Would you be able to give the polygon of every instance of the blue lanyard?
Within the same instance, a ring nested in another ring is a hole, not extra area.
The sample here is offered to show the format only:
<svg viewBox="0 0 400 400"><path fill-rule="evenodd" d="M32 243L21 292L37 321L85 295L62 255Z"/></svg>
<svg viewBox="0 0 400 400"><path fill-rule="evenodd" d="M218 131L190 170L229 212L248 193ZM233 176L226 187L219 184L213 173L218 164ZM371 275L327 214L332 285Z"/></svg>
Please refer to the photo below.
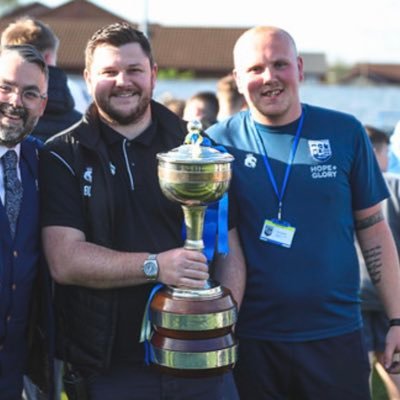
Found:
<svg viewBox="0 0 400 400"><path fill-rule="evenodd" d="M263 156L263 160L270 180L273 187L275 193L278 199L278 220L281 220L282 212L283 199L291 169L297 149L304 120L304 113L303 110L300 119L290 153L281 190L280 193L277 186L276 180L269 162L266 149L263 142L260 134L257 128L253 118L251 118L252 123L252 127L256 135L255 134L258 149Z"/></svg>

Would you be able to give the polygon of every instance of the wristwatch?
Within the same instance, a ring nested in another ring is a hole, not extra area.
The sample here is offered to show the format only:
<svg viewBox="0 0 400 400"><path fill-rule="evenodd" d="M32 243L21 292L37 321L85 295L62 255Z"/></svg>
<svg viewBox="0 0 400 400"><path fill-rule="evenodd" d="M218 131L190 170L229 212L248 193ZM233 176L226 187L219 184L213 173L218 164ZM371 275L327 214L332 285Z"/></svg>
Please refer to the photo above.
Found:
<svg viewBox="0 0 400 400"><path fill-rule="evenodd" d="M150 254L146 260L143 265L143 272L147 280L151 281L155 281L157 279L159 271L159 268L157 260L157 255L155 254Z"/></svg>

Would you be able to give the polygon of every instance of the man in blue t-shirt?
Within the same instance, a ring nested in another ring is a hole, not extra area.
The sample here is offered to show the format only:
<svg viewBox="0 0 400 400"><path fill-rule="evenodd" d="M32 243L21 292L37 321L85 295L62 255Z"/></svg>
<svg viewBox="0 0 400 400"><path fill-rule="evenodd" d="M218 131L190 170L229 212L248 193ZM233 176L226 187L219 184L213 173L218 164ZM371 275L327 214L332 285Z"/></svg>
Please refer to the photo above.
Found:
<svg viewBox="0 0 400 400"><path fill-rule="evenodd" d="M244 94L250 108L210 128L208 132L213 139L226 146L235 158L231 189L238 199L236 207L238 226L247 261L247 284L237 327L240 344L239 361L235 372L241 399L319 399L364 400L370 398L368 383L369 366L361 331L362 324L359 301L359 269L353 238L355 231L370 274L385 304L391 325L387 338L385 365L392 372L398 371L392 355L400 350L400 275L396 250L390 231L382 215L381 202L388 197L388 192L362 124L352 116L300 103L299 85L303 78L303 60L298 56L294 40L286 31L271 27L258 27L245 32L234 47L235 76L240 92Z"/></svg>

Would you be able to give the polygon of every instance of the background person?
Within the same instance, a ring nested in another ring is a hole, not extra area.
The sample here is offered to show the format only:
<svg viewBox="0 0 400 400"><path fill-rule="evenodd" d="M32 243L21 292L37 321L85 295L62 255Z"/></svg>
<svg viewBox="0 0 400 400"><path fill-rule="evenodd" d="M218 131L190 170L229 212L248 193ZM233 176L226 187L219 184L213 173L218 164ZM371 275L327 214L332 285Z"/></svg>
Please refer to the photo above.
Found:
<svg viewBox="0 0 400 400"><path fill-rule="evenodd" d="M22 44L29 44L33 46L42 54L43 58L48 66L49 73L48 90L48 96L45 110L32 133L32 135L43 141L43 142L53 135L66 129L81 119L82 114L74 109L75 103L67 83L67 76L61 69L56 66L57 62L57 56L59 45L59 39L48 25L39 20L27 17L24 17L8 25L3 32L0 40L3 45ZM56 360L55 365L55 400L60 399L62 383L61 381L62 367L60 362ZM24 391L25 397L29 400L40 399L41 395L36 387L32 385L28 378L25 378Z"/></svg>
<svg viewBox="0 0 400 400"><path fill-rule="evenodd" d="M140 330L147 299L156 282L177 286L203 288L209 274L205 256L199 252L184 249L181 234L183 215L180 205L171 202L161 192L157 175L157 154L181 145L187 132L185 122L152 98L157 72L149 42L143 34L124 22L107 26L97 31L87 43L85 78L94 102L79 125L47 142L41 157L41 173L44 247L52 275L57 283L55 293L59 334L59 353L75 372L83 377L83 384L91 400L119 400L167 398L174 399L236 399L234 383L222 375L195 379L174 377L145 366L143 344L139 343ZM228 288L240 305L244 283L244 263L236 231L232 228L229 232L230 253L216 261L216 278Z"/></svg>
<svg viewBox="0 0 400 400"><path fill-rule="evenodd" d="M359 257L361 276L361 304L363 320L363 329L366 340L366 344L371 365L375 367L385 386L390 400L398 400L400 397L400 376L387 373L384 368L384 354L386 334L389 326L389 321L385 313L375 287L372 283L366 268L361 252L359 250ZM387 173L389 159L388 155L389 145L389 138L386 133L372 126L366 126L365 128L372 145L378 163L389 189L390 196L382 205L385 217L389 224L397 247L398 254L400 254L400 176L396 174Z"/></svg>
<svg viewBox="0 0 400 400"><path fill-rule="evenodd" d="M229 74L218 80L217 84L217 88L216 95L218 99L219 107L219 112L217 118L220 122L221 121L233 115L234 114L247 108L245 99L242 93L239 92L235 79L233 74Z"/></svg>
<svg viewBox="0 0 400 400"><path fill-rule="evenodd" d="M236 331L240 341L238 362L235 368L235 376L241 399L300 399L365 400L369 398L369 364L361 330L362 322L359 301L359 268L353 239L356 234L372 280L381 296L392 325L386 337L385 366L392 372L398 372L399 366L393 362L393 356L400 351L400 273L397 253L389 227L383 216L380 203L389 195L366 134L361 124L352 116L300 103L299 86L303 78L303 60L298 55L293 38L284 30L273 27L256 27L245 32L234 46L234 74L240 92L244 94L249 109L211 127L208 132L212 138L226 147L235 157L232 188L240 207L237 211L238 228L246 259L247 271L246 287ZM264 235L265 227L274 227L270 235Z"/></svg>
<svg viewBox="0 0 400 400"><path fill-rule="evenodd" d="M217 116L219 111L219 107L218 100L214 92L206 91L204 92L199 92L190 97L186 102L183 114L183 119L187 121L192 121L196 120L201 122L203 130L207 128L217 122Z"/></svg>
<svg viewBox="0 0 400 400"><path fill-rule="evenodd" d="M37 176L38 164L38 142L28 136L37 123L46 106L48 70L43 58L32 46L9 46L0 48L0 228L0 284L0 398L7 400L21 400L23 375L27 368L34 373L34 381L43 385L49 390L45 367L41 362L52 363L40 350L49 349L42 341L49 338L46 323L50 317L46 295L49 291L49 282L45 280L45 271L40 263L39 201Z"/></svg>
<svg viewBox="0 0 400 400"><path fill-rule="evenodd" d="M388 171L392 173L400 174L400 120L396 125L392 134L390 137L389 154L389 160Z"/></svg>
<svg viewBox="0 0 400 400"><path fill-rule="evenodd" d="M183 116L185 105L185 101L181 99L170 97L172 98L168 98L162 102L162 104L181 118L183 118Z"/></svg>
<svg viewBox="0 0 400 400"><path fill-rule="evenodd" d="M45 111L43 115L40 119L32 134L43 142L53 135L64 130L80 120L82 116L75 108L75 103L67 83L67 77L63 70L57 67L57 55L59 44L59 40L50 27L39 20L31 18L25 17L10 24L6 27L1 36L1 45L22 44L28 44L32 45L39 50L48 66L49 72L48 99Z"/></svg>

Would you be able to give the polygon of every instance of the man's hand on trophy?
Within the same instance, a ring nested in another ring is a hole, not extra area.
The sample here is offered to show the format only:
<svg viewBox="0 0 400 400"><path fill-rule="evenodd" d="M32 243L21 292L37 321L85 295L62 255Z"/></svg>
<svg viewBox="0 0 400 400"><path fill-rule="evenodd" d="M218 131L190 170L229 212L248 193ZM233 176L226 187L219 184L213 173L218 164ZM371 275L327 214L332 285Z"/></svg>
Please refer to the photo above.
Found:
<svg viewBox="0 0 400 400"><path fill-rule="evenodd" d="M193 250L189 250L182 248L177 248L158 254L157 258L159 265L159 272L158 281L159 281L165 284L179 287L198 288L204 288L209 277L207 261L206 257L201 252Z"/></svg>

